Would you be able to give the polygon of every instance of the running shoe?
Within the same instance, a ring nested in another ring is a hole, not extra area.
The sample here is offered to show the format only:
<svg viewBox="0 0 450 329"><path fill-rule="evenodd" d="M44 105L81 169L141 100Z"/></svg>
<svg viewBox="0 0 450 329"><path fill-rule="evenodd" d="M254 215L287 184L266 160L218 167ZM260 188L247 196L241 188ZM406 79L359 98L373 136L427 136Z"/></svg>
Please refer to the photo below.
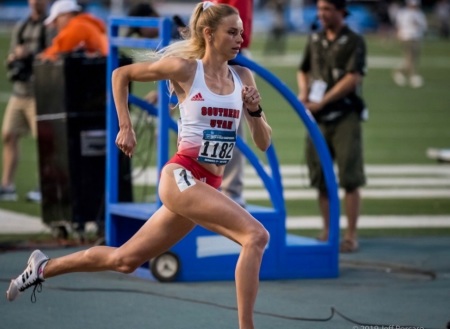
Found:
<svg viewBox="0 0 450 329"><path fill-rule="evenodd" d="M394 72L392 77L395 83L399 86L405 86L407 84L407 80L404 74L398 71Z"/></svg>
<svg viewBox="0 0 450 329"><path fill-rule="evenodd" d="M39 271L42 265L50 259L46 255L39 250L35 250L31 255L28 260L27 267L22 274L15 279L11 280L10 286L6 293L6 297L8 301L13 301L17 298L20 293L29 288L34 287L31 298L33 304L36 300L36 290L41 293L42 287L41 283L45 280L39 275Z"/></svg>
<svg viewBox="0 0 450 329"><path fill-rule="evenodd" d="M0 201L17 201L17 195L16 191L14 187L1 187L0 185Z"/></svg>
<svg viewBox="0 0 450 329"><path fill-rule="evenodd" d="M26 195L26 200L30 202L41 203L42 197L41 191L37 189L35 190L29 191Z"/></svg>
<svg viewBox="0 0 450 329"><path fill-rule="evenodd" d="M423 76L418 75L414 75L410 77L410 86L414 88L419 88L423 86L424 85L424 81L422 77Z"/></svg>

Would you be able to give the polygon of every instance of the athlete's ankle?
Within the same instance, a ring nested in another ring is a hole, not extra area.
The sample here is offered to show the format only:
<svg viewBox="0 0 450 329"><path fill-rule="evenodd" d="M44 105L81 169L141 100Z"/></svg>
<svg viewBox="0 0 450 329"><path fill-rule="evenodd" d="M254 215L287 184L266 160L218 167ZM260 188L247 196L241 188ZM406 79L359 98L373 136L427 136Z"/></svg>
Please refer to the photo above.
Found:
<svg viewBox="0 0 450 329"><path fill-rule="evenodd" d="M39 279L44 280L45 280L44 272L45 268L50 260L46 260L48 261L43 262L40 266L38 270L38 275Z"/></svg>

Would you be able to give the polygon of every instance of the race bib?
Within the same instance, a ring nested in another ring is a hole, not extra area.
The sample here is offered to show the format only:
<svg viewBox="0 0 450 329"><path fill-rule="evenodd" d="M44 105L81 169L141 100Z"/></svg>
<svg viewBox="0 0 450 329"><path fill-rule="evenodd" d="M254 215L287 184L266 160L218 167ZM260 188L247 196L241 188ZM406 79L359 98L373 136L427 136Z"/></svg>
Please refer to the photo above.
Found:
<svg viewBox="0 0 450 329"><path fill-rule="evenodd" d="M236 131L231 131L205 130L203 133L202 145L198 157L198 161L208 163L219 165L225 165L231 160L233 151L236 141Z"/></svg>

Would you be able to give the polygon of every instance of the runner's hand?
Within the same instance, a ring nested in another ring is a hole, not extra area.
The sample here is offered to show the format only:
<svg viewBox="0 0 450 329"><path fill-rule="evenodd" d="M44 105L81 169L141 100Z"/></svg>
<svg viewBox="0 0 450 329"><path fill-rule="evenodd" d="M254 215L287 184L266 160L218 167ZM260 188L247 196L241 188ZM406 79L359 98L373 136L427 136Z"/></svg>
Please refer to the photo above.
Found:
<svg viewBox="0 0 450 329"><path fill-rule="evenodd" d="M132 157L135 148L137 143L135 133L133 129L125 128L121 128L118 133L116 139L116 145L123 153L129 157Z"/></svg>

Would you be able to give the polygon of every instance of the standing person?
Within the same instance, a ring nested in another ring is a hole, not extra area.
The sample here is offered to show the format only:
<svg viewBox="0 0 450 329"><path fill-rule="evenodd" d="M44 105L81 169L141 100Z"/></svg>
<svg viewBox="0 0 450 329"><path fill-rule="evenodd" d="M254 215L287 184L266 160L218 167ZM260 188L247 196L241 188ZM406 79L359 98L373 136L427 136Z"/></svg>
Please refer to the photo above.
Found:
<svg viewBox="0 0 450 329"><path fill-rule="evenodd" d="M32 64L36 54L40 52L47 46L49 37L44 25L47 9L48 0L28 0L28 4L30 12L29 16L24 20L18 23L15 27L12 34L10 50L6 61L7 65L7 74L9 79L12 83L12 94L9 99L3 119L2 132L2 141L3 145L2 160L3 169L0 190L0 201L13 201L17 200L17 195L14 180L19 161L20 151L19 146L19 141L21 137L30 132L34 138L37 134L36 115L36 104L33 89L33 83Z"/></svg>
<svg viewBox="0 0 450 329"><path fill-rule="evenodd" d="M388 4L388 15L390 23L392 26L392 31L389 33L394 35L396 34L392 34L396 32L396 20L398 11L402 8L400 1L401 0L394 0Z"/></svg>
<svg viewBox="0 0 450 329"><path fill-rule="evenodd" d="M83 51L91 55L106 56L108 52L108 44L106 32L106 26L104 22L98 18L90 14L81 12L82 8L75 0L58 0L50 7L50 15L45 21L45 25L55 25L57 33L50 46L43 51L38 57L42 60L57 60L60 56L77 51Z"/></svg>
<svg viewBox="0 0 450 329"><path fill-rule="evenodd" d="M427 22L424 14L420 7L420 0L406 0L406 7L399 10L395 20L397 32L397 37L401 44L404 56L402 66L393 73L393 79L396 84L400 86L404 86L409 82L410 86L414 88L422 87L424 83L423 78L418 73L418 67L423 37L427 29Z"/></svg>
<svg viewBox="0 0 450 329"><path fill-rule="evenodd" d="M81 13L82 7L74 0L57 0L52 5L50 9L50 14L44 21L44 25L55 27L47 30L56 30L56 35L52 40L50 46L41 48L35 57L41 60L52 61L56 60L62 56L78 51L82 51L92 56L106 56L108 51L108 45L106 33L106 27L103 21L92 15L85 13ZM41 202L41 193L39 189L34 191L30 191L27 196L28 201ZM44 0L35 0L42 2Z"/></svg>
<svg viewBox="0 0 450 329"><path fill-rule="evenodd" d="M133 5L128 11L127 15L133 17L146 17L155 18L160 17L159 13L155 9L151 3L144 2L140 2ZM154 38L158 37L159 32L158 28L133 27L129 27L126 33L126 37L130 37L135 36L147 38Z"/></svg>
<svg viewBox="0 0 450 329"><path fill-rule="evenodd" d="M135 17L147 17L156 18L161 16L156 10L151 3L144 2L140 2L133 5L128 12L128 16ZM143 38L157 38L159 33L158 28L135 27L131 27L126 30L125 37L131 37L135 36ZM173 23L171 35L172 39L181 39L181 34L180 34L185 27L185 25L180 16L174 15L172 18Z"/></svg>
<svg viewBox="0 0 450 329"><path fill-rule="evenodd" d="M246 207L246 201L243 195L244 182L245 156L238 150L236 150L231 161L226 165L221 190L226 195L243 207ZM253 6L254 8L253 0L216 0L215 3L227 4L234 7L238 10L243 23L244 31L242 36L243 40L240 51L245 56L250 57L251 55L249 50L251 42L253 18ZM246 139L244 126L240 124L238 131L238 135L244 140ZM232 60L229 64L234 64Z"/></svg>
<svg viewBox="0 0 450 329"><path fill-rule="evenodd" d="M23 274L12 280L6 298L12 302L24 290L54 276L75 272L91 272L112 270L129 274L144 263L169 249L198 225L229 238L242 246L236 269L236 282L239 328L244 329L254 328L253 311L259 284L259 271L264 250L268 242L269 235L265 228L244 209L217 190L220 186L225 165L231 158L235 143L237 129L243 115L258 149L266 150L271 142L271 129L260 106L261 99L251 71L241 66L229 66L227 62L237 56L243 41L242 34L243 26L237 10L227 5L204 2L196 6L190 20L190 38L172 44L157 53L161 58L153 62L136 63L118 68L113 72L112 81L113 93L117 111L119 128L115 144L130 158L136 148L136 139L128 109L128 86L131 81L148 81L169 80L172 89L178 97L181 117L179 135L178 151L162 170L159 185L159 194L163 204L132 238L120 247L97 246L59 258L50 259L39 250L33 251Z"/></svg>
<svg viewBox="0 0 450 329"><path fill-rule="evenodd" d="M276 53L281 55L285 53L287 41L288 24L286 21L286 17L285 12L287 4L288 5L286 0L269 0L267 5L273 14L273 22L265 47L265 54L271 54Z"/></svg>
<svg viewBox="0 0 450 329"><path fill-rule="evenodd" d="M345 0L321 0L317 1L318 16L323 30L313 33L309 38L297 76L300 100L315 118L326 141L332 155L338 166L340 186L345 189L345 210L348 222L348 226L340 246L341 252L352 252L358 250L357 227L357 222L360 211L361 201L359 188L365 184L365 176L363 164L363 152L361 118L365 108L361 95L362 79L366 71L366 48L364 39L353 31L346 25L345 20L347 13ZM328 240L329 227L329 202L320 162L311 140L308 135L306 147L306 156L311 185L318 189L318 199L320 211L323 218L323 230L318 239L323 240Z"/></svg>
<svg viewBox="0 0 450 329"><path fill-rule="evenodd" d="M449 39L450 35L450 1L448 0L438 0L435 4L433 9L434 15L437 21L438 25L438 29L440 37L444 39Z"/></svg>

